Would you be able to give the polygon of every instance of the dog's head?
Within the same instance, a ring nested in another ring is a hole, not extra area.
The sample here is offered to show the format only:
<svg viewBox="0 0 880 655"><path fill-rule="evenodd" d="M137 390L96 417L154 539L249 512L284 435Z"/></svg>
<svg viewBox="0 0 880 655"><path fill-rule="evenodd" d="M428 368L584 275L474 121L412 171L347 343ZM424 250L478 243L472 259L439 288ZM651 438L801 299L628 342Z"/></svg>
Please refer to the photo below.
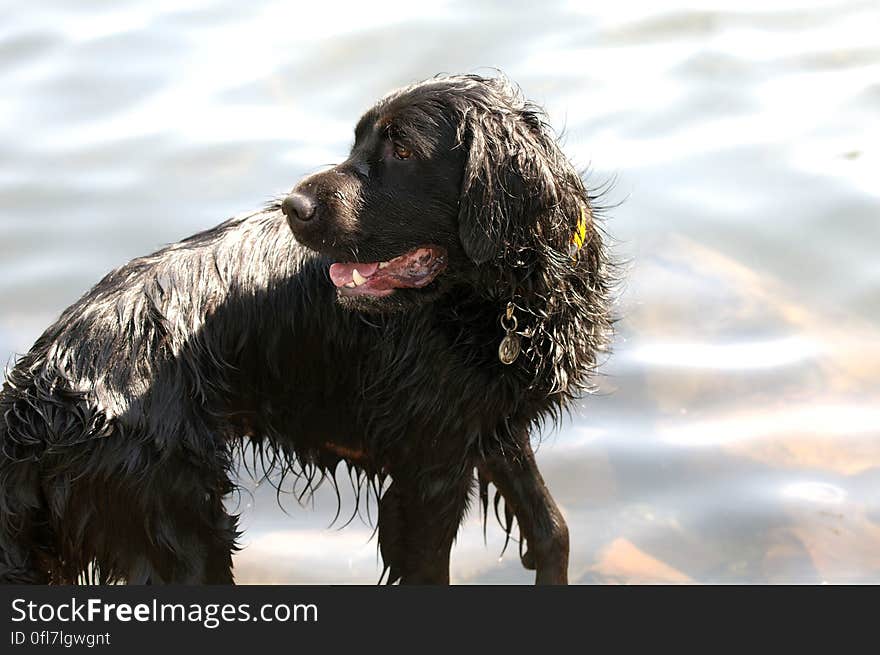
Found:
<svg viewBox="0 0 880 655"><path fill-rule="evenodd" d="M387 311L432 301L462 284L503 289L497 293L521 293L545 273L539 270L546 261L569 268L578 265L571 252L573 236L578 249L593 231L589 199L580 178L560 150L539 109L525 101L516 88L504 79L469 76L438 77L391 93L362 116L355 130L355 141L347 160L333 168L304 178L280 205L298 241L334 260L328 271L342 303L361 309Z"/></svg>

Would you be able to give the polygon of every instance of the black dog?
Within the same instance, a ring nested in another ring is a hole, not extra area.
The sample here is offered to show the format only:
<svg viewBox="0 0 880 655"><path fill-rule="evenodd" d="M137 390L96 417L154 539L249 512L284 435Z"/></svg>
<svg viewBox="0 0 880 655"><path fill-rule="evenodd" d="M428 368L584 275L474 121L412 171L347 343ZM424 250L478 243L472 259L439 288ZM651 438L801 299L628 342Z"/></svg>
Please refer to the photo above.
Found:
<svg viewBox="0 0 880 655"><path fill-rule="evenodd" d="M568 530L537 469L528 436L532 427L559 417L569 400L583 392L610 330L610 267L595 218L594 200L559 148L541 112L504 80L450 75L393 92L359 121L350 157L339 166L304 179L283 202L189 238L113 271L62 315L8 373L0 400L0 582L230 583L237 520L224 509L236 447L248 443L269 462L314 480L346 461L380 489L378 540L390 582L448 583L450 549L477 478L484 512L491 481L506 501L508 535L514 514L528 547L522 558L541 584L567 582Z"/></svg>

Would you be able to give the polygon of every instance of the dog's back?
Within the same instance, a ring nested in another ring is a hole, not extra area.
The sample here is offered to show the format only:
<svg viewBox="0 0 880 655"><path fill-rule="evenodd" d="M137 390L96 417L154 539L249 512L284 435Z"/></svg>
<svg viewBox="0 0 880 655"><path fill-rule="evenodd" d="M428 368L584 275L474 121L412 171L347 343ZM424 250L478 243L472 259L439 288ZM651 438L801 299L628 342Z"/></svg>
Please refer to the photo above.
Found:
<svg viewBox="0 0 880 655"><path fill-rule="evenodd" d="M103 568L92 571L97 580L147 580L149 565L123 551L126 535L185 552L186 536L169 527L186 507L158 506L152 498L176 497L193 507L209 496L213 503L230 490L226 474L228 456L212 421L210 402L241 366L238 360L256 345L241 339L245 333L259 337L258 327L279 319L266 313L263 299L276 286L288 284L310 256L296 243L278 212L264 212L237 219L116 269L62 314L8 373L0 397L0 582L72 581L98 560ZM217 511L218 524L203 526L231 543L235 536L234 526ZM216 466L206 490L205 475L187 472L187 460L192 467ZM164 572L169 579L182 577L170 564ZM223 321L250 322L248 331ZM192 401L203 403L205 412L191 411ZM191 521L203 522L204 512L192 512ZM151 486L160 486L162 493L151 494ZM167 485L179 487L169 497Z"/></svg>

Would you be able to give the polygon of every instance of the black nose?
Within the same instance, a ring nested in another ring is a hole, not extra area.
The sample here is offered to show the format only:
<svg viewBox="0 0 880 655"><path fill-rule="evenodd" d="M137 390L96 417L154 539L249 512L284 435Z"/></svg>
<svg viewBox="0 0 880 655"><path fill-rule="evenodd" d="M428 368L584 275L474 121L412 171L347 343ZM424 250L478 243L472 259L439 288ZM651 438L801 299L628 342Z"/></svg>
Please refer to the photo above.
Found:
<svg viewBox="0 0 880 655"><path fill-rule="evenodd" d="M291 223L293 221L308 222L314 218L316 207L316 202L314 198L299 192L293 192L284 199L281 205L282 211Z"/></svg>

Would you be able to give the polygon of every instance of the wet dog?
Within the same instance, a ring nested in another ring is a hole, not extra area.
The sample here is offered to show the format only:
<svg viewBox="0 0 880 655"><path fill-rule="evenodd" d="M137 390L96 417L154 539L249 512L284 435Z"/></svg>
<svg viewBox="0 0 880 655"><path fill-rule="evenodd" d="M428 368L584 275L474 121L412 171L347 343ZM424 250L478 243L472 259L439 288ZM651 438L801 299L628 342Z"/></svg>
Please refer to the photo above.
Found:
<svg viewBox="0 0 880 655"><path fill-rule="evenodd" d="M286 198L262 211L236 218L113 271L60 316L8 373L0 399L0 582L47 582L232 583L232 557L238 533L222 499L233 490L234 451L249 444L267 465L315 479L332 474L343 459L377 489L379 548L391 583L448 583L450 548L475 488L486 511L490 481L504 498L508 535L514 516L527 546L521 557L540 583L566 583L569 532L535 464L529 432L562 414L569 402L588 388L591 374L609 338L612 269L597 221L596 202L560 149L543 113L505 79L447 75L395 91L378 102L358 122L351 154L342 164L303 179Z"/></svg>

